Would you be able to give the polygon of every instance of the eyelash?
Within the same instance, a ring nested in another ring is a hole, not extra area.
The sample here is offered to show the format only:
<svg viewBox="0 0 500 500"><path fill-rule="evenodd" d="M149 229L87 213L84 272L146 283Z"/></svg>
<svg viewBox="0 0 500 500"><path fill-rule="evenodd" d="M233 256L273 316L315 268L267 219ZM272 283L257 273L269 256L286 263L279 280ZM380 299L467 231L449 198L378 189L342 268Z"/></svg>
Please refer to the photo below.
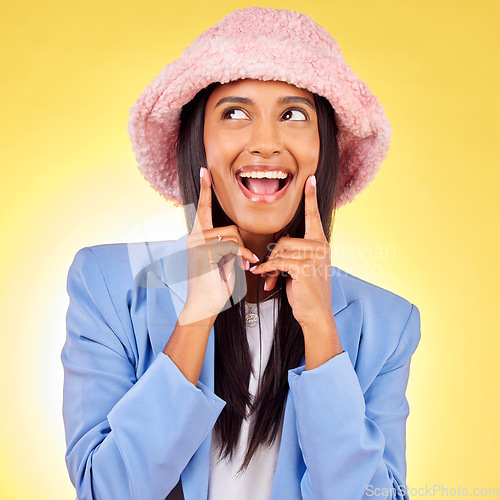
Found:
<svg viewBox="0 0 500 500"><path fill-rule="evenodd" d="M294 107L286 110L282 115L282 116L291 111L297 111L301 112L304 116L306 120L285 120L288 121L305 121L309 120L309 116L305 109ZM240 108L236 107L232 107L225 109L222 113L222 119L231 119L228 117L230 112L238 110L246 114L244 110Z"/></svg>
<svg viewBox="0 0 500 500"><path fill-rule="evenodd" d="M302 113L304 115L305 119L304 121L305 121L309 120L309 116L305 109L304 109L297 107L293 107L295 108L290 108L283 113L283 115L289 112L290 111L298 111Z"/></svg>
<svg viewBox="0 0 500 500"><path fill-rule="evenodd" d="M228 116L230 112L235 111L244 111L239 108L233 107L231 107L222 111L222 119L229 119Z"/></svg>

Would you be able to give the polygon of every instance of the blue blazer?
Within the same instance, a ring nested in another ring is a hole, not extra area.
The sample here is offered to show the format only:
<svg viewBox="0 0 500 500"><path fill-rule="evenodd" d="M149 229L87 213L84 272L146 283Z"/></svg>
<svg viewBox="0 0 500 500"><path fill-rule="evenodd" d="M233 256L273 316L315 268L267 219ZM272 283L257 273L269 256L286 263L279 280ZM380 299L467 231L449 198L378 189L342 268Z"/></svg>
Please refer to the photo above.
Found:
<svg viewBox="0 0 500 500"><path fill-rule="evenodd" d="M185 500L207 499L212 429L225 403L214 394L214 341L212 328L199 381L196 387L185 379L174 363L162 351L170 336L186 298L187 263L178 258L186 247L184 237L176 241L149 243L102 245L79 250L69 271L67 287L70 298L67 320L67 338L61 354L65 375L63 411L67 445L66 464L79 499L131 500L165 499L181 479ZM288 372L289 390L271 500L354 500L366 498L406 498L405 427L409 409L405 395L411 358L420 338L419 310L401 297L332 267L332 307L344 352L315 369L305 371L304 363Z"/></svg>

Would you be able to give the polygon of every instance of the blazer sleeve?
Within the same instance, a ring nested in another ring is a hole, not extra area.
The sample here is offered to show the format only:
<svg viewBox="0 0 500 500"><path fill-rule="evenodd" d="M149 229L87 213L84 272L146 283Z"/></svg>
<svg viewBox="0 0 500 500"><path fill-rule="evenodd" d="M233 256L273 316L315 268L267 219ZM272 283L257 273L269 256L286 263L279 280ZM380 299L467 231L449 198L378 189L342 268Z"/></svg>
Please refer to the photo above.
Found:
<svg viewBox="0 0 500 500"><path fill-rule="evenodd" d="M409 375L410 359L418 344L420 337L420 318L418 309L412 304L410 314L400 336L398 345L364 393L347 352L343 352L317 368L306 372L303 367L289 371L289 383L297 418L297 432L306 467L301 483L301 489L304 500L325 500L329 499L352 500L371 498L398 499L407 499L405 446L406 442L406 420L409 413L409 407L405 394Z"/></svg>
<svg viewBox="0 0 500 500"><path fill-rule="evenodd" d="M127 337L110 292L91 249L87 248L78 252L69 271L67 285L70 301L67 317L67 336L61 357L64 368L64 394L63 411L67 446L66 461L70 477L80 500L139 499L164 499L177 483L182 471L211 430L225 403L199 382L197 387L187 381L167 355L160 353L141 377L137 378L130 347L134 340Z"/></svg>

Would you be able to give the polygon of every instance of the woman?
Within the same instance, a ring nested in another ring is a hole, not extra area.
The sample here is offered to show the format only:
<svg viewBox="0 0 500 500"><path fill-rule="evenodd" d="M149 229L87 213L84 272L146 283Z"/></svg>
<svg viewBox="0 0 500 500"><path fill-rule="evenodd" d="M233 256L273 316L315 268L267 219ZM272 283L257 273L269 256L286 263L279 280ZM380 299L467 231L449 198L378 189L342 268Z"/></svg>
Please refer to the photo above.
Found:
<svg viewBox="0 0 500 500"><path fill-rule="evenodd" d="M61 356L65 370L64 414L68 449L66 463L79 498L137 499L313 499L406 498L405 429L408 406L405 396L410 360L420 338L418 309L404 299L330 267L331 213L354 196L370 182L387 151L391 131L379 102L343 61L336 42L307 16L284 10L249 8L232 13L201 36L149 86L131 110L130 133L142 173L161 194L184 204L190 234L178 241L139 245L105 245L79 251L69 273L68 337ZM135 268L144 249L147 257L140 273L132 272L131 261Z"/></svg>

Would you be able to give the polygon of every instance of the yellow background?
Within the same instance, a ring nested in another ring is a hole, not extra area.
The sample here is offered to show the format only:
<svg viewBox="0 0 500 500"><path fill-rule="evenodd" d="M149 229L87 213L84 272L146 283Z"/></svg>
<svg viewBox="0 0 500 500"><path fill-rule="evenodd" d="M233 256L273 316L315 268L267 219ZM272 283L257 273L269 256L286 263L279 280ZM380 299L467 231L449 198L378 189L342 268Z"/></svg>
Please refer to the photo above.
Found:
<svg viewBox="0 0 500 500"><path fill-rule="evenodd" d="M498 35L499 1L304 0L268 3L263 6L294 9L308 14L336 37L348 63L382 101L394 129L390 154L370 188L337 214L332 245L337 266L415 302L422 314L422 340L413 360L408 396L411 408L407 446L409 487L485 488L500 487L498 358L500 348L498 320L498 197L499 44ZM62 368L59 358L65 335L66 274L76 250L87 245L126 240L134 227L169 208L138 173L126 131L129 107L164 65L176 58L197 35L236 8L252 5L244 2L89 0L82 2L55 1L49 2L20 1L3 7L0 33L2 50L1 77L1 297L2 317L0 499L66 499L75 497L65 469L62 405Z"/></svg>

